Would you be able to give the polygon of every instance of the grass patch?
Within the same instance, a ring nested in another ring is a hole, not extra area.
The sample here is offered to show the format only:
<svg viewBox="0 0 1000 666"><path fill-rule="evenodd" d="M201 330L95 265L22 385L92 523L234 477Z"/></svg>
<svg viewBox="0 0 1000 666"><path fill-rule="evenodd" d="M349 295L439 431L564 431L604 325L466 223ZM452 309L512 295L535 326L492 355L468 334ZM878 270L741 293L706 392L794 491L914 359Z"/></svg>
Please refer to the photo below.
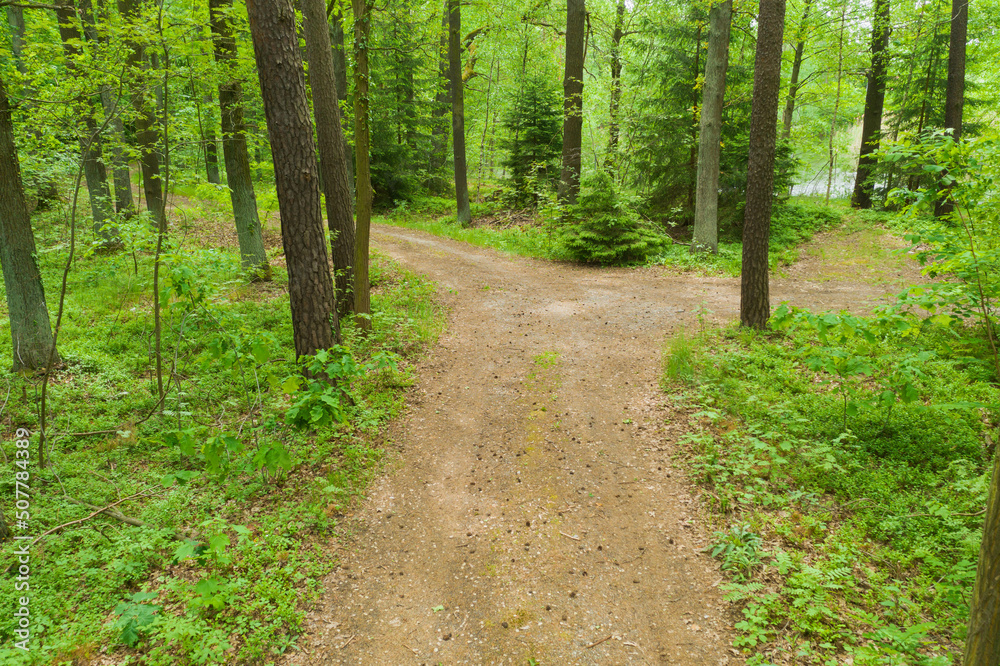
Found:
<svg viewBox="0 0 1000 666"><path fill-rule="evenodd" d="M930 666L950 664L960 657L981 535L995 415L974 405L996 402L985 355L957 346L949 325L923 326L916 338L879 330L873 320L843 320L876 334L847 336L834 347L844 356L832 356L830 340L805 327L763 335L735 327L676 337L665 355L664 385L692 427L680 443L680 462L705 491L706 505L716 530L710 551L730 575L725 597L741 610L736 645L750 655L748 664L835 664L850 658L857 665L908 664ZM899 369L909 367L910 388L901 388Z"/></svg>
<svg viewBox="0 0 1000 666"><path fill-rule="evenodd" d="M279 263L272 283L246 284L236 251L204 247L196 235L176 231L162 266L164 380L168 393L161 415L152 367L152 259L148 237L141 221L127 231L130 250L109 256L79 255L70 274L60 351L67 365L50 381L48 467L37 468L37 435L31 436L31 516L28 534L35 535L93 512L69 497L100 508L127 497L116 509L143 522L137 527L102 515L59 530L33 546L31 559L31 653L13 649L15 594L0 596L0 664L82 663L99 656L147 664L271 663L297 641L308 606L320 596L320 578L338 564L328 546L385 460L382 444L386 423L403 410L405 389L413 383L412 363L443 329L443 313L433 300L433 285L375 252L372 267L373 335L361 337L350 321L343 322L344 346L338 353L358 367L341 386L354 398L316 419L295 426L288 410L310 397L308 386L283 383L298 374L294 359L285 272ZM10 397L0 411L3 453L12 461L16 428L37 429L39 401L38 379L14 374L0 369L0 385ZM62 223L55 213L36 220L41 249L39 259L53 310L67 246L58 240ZM13 474L0 480L5 497L14 497ZM11 548L5 548L0 564L5 569L16 561ZM3 320L0 333L9 346L9 321Z"/></svg>

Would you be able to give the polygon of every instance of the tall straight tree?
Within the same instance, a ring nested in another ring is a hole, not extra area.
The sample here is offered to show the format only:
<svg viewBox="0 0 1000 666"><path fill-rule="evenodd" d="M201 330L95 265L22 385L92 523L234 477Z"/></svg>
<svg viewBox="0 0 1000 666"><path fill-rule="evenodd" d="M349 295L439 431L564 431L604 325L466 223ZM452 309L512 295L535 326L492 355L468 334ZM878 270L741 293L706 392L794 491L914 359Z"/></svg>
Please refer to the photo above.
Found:
<svg viewBox="0 0 1000 666"><path fill-rule="evenodd" d="M748 171L743 233L740 316L742 325L758 329L764 329L770 316L768 262L770 225L773 202L774 165L776 153L777 115L781 76L781 63L785 10L785 0L760 0L750 127Z"/></svg>
<svg viewBox="0 0 1000 666"><path fill-rule="evenodd" d="M346 104L348 99L348 78L343 24L344 14L343 5L347 0L334 0L329 6L330 22L330 39L333 50L333 57L337 95L340 103ZM348 114L341 113L343 144L343 149L346 161L345 166L348 176L348 182L352 202L355 195L353 153L347 137L349 126Z"/></svg>
<svg viewBox="0 0 1000 666"><path fill-rule="evenodd" d="M355 236L352 198L348 181L347 166L335 78L334 62L324 0L301 0L309 70L309 83L312 94L320 161L321 178L325 194L325 202L334 270L338 312L343 315L349 313L352 300L351 289L355 249Z"/></svg>
<svg viewBox="0 0 1000 666"><path fill-rule="evenodd" d="M875 154L879 149L885 97L886 76L888 68L888 48L890 29L890 0L875 0L871 52L872 56L871 67L867 74L867 88L858 165L854 190L851 203L854 208L867 209L872 208L873 183L871 182L872 172L877 162Z"/></svg>
<svg viewBox="0 0 1000 666"><path fill-rule="evenodd" d="M213 42L214 56L222 71L222 78L219 84L219 97L224 161L243 267L251 273L255 280L270 280L271 272L265 251L251 171L245 129L242 85L234 70L238 53L231 22L232 0L209 0L210 20Z"/></svg>
<svg viewBox="0 0 1000 666"><path fill-rule="evenodd" d="M1000 455L995 455L994 466L990 488L976 578L974 586L964 657L964 666L990 666L1000 663Z"/></svg>
<svg viewBox="0 0 1000 666"><path fill-rule="evenodd" d="M604 167L612 175L616 174L618 163L618 150L620 131L620 112L622 89L621 79L623 64L621 52L621 44L624 37L624 22L626 10L625 0L618 0L612 36L610 53L611 57L611 81L609 107L609 142Z"/></svg>
<svg viewBox="0 0 1000 666"><path fill-rule="evenodd" d="M721 126L730 35L732 8L732 0L727 0L712 5L709 15L709 33L705 66L698 153L696 201L692 251L709 251L715 254L718 250L718 190L721 144Z"/></svg>
<svg viewBox="0 0 1000 666"><path fill-rule="evenodd" d="M461 0L449 0L449 73L452 108L452 125L454 160L454 175L456 192L457 222L464 227L471 222L471 213L468 193L465 130L464 105L464 87L462 61L461 20Z"/></svg>
<svg viewBox="0 0 1000 666"><path fill-rule="evenodd" d="M96 108L93 100L82 94L76 99L75 110L80 120L80 136L79 141L83 154L84 174L90 202L94 232L104 247L120 246L119 231L113 226L114 210L103 157L101 129L95 117ZM75 77L79 74L77 61L82 55L83 36L80 27L80 20L73 5L64 4L55 9L68 72Z"/></svg>
<svg viewBox="0 0 1000 666"><path fill-rule="evenodd" d="M145 68L145 46L133 36L128 43L128 62L131 72L139 78L132 85L131 97L136 116L134 124L136 141L139 148L139 160L141 169L143 192L147 208L159 230L166 231L166 224L164 200L160 175L158 137L158 121L146 95L147 83L143 74ZM124 19L133 23L139 21L139 8L140 0L118 0L118 9Z"/></svg>
<svg viewBox="0 0 1000 666"><path fill-rule="evenodd" d="M963 120L967 32L969 0L952 0L946 97L945 104L945 128L951 130L951 135L955 141L961 140L963 130ZM943 217L951 213L954 207L952 202L948 196L942 196L934 209L936 217Z"/></svg>
<svg viewBox="0 0 1000 666"><path fill-rule="evenodd" d="M354 267L355 272L353 313L357 316L357 325L363 331L371 330L370 306L369 251L371 214L373 195L371 181L370 156L369 91L369 40L373 0L352 0L354 16L354 75L355 89L354 100L355 156L356 241Z"/></svg>
<svg viewBox="0 0 1000 666"><path fill-rule="evenodd" d="M443 0L443 5L438 48L438 77L432 114L431 141L429 164L429 188L436 192L447 191L447 180L441 175L446 164L449 132L447 115L450 100L449 19L449 0Z"/></svg>
<svg viewBox="0 0 1000 666"><path fill-rule="evenodd" d="M586 13L585 0L567 0L567 16L564 82L564 121L561 177L558 188L558 200L565 204L575 204L579 192L580 182L583 117L583 77Z"/></svg>
<svg viewBox="0 0 1000 666"><path fill-rule="evenodd" d="M37 263L37 253L25 198L15 143L11 109L4 81L0 77L0 184L0 248L0 259L5 287L12 340L13 371L38 370L47 367L53 343L53 336L46 304L42 279Z"/></svg>
<svg viewBox="0 0 1000 666"><path fill-rule="evenodd" d="M316 153L295 19L295 11L290 0L248 0L247 5L251 32L272 152L284 250L287 268L294 341L297 356L311 355L332 345L337 322L334 292L324 234Z"/></svg>
<svg viewBox="0 0 1000 666"><path fill-rule="evenodd" d="M814 0L806 0L804 5L803 12L797 31L796 41L793 58L793 63L789 81L789 88L783 115L782 139L787 141L790 137L792 121L796 102L800 86L800 74L803 61L806 43L806 37L809 25L808 21L812 6Z"/></svg>

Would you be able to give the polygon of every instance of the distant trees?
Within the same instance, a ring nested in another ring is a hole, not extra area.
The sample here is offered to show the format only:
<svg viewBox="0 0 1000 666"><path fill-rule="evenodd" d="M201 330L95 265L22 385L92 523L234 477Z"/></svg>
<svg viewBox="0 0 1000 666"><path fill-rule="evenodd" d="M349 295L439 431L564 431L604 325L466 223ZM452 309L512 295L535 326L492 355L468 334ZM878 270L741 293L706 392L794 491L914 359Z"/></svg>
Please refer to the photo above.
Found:
<svg viewBox="0 0 1000 666"><path fill-rule="evenodd" d="M783 40L785 0L760 0L755 65L753 101L750 131L747 194L743 231L740 318L744 326L760 329L765 327L770 316L769 299L769 241L773 194L777 114L781 74L781 55Z"/></svg>
<svg viewBox="0 0 1000 666"><path fill-rule="evenodd" d="M210 23L212 33L214 57L220 68L222 79L219 84L219 96L223 153L230 199L232 205L242 264L257 279L265 280L270 278L271 271L264 248L262 231L252 177L245 130L242 84L233 70L237 56L237 48L231 25L232 0L209 0Z"/></svg>
<svg viewBox="0 0 1000 666"><path fill-rule="evenodd" d="M555 182L559 172L557 160L561 153L561 113L559 96L553 86L541 76L530 76L524 84L524 89L515 100L512 108L504 123L506 134L501 144L508 150L504 163L512 189L512 200L516 205L535 204L538 190L548 188Z"/></svg>
<svg viewBox="0 0 1000 666"><path fill-rule="evenodd" d="M299 51L294 10L289 0L249 0L247 6L275 170L275 181L281 216L282 237L287 267L294 342L297 356L311 355L332 345L337 324L334 292L323 230L319 177L301 56Z"/></svg>
<svg viewBox="0 0 1000 666"><path fill-rule="evenodd" d="M354 24L354 120L356 176L355 181L356 214L355 220L354 301L353 310L357 324L362 331L371 330L370 307L369 248L370 225L373 197L372 193L370 159L371 133L370 129L369 42L373 0L353 0Z"/></svg>

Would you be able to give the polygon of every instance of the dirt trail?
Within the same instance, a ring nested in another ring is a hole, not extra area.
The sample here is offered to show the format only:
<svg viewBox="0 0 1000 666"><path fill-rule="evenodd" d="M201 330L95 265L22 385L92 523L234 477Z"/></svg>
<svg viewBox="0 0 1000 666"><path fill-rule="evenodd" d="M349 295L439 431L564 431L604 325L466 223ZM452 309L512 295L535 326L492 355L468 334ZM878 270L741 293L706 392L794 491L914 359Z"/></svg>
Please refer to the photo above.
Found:
<svg viewBox="0 0 1000 666"><path fill-rule="evenodd" d="M715 321L738 317L739 280L668 275L661 269L595 269L518 258L405 229L377 225L373 237L375 247L438 283L441 297L452 309L447 331L420 369L409 412L392 437L400 449L398 468L374 485L341 556L344 566L327 579L323 604L309 615L303 650L288 659L292 664L740 664L730 647L732 618L716 586L722 580L715 562L697 550L706 543L690 489L670 464L672 431L658 388L662 342L677 326L694 324L699 313ZM884 295L883 288L828 278L816 283L797 277L772 281L772 300L833 309L863 309Z"/></svg>

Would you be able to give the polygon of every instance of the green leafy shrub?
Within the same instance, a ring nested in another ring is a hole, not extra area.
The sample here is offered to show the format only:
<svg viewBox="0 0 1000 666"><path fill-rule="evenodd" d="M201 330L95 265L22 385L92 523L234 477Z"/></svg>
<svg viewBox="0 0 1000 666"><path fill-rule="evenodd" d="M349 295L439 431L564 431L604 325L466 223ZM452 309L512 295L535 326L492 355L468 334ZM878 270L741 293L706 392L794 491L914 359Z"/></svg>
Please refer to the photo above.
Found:
<svg viewBox="0 0 1000 666"><path fill-rule="evenodd" d="M571 208L570 215L574 221L561 229L561 242L571 259L588 263L611 264L625 264L642 262L665 246L668 242L666 238L643 223L640 217L617 193L612 179L603 171L584 179L579 203Z"/></svg>

